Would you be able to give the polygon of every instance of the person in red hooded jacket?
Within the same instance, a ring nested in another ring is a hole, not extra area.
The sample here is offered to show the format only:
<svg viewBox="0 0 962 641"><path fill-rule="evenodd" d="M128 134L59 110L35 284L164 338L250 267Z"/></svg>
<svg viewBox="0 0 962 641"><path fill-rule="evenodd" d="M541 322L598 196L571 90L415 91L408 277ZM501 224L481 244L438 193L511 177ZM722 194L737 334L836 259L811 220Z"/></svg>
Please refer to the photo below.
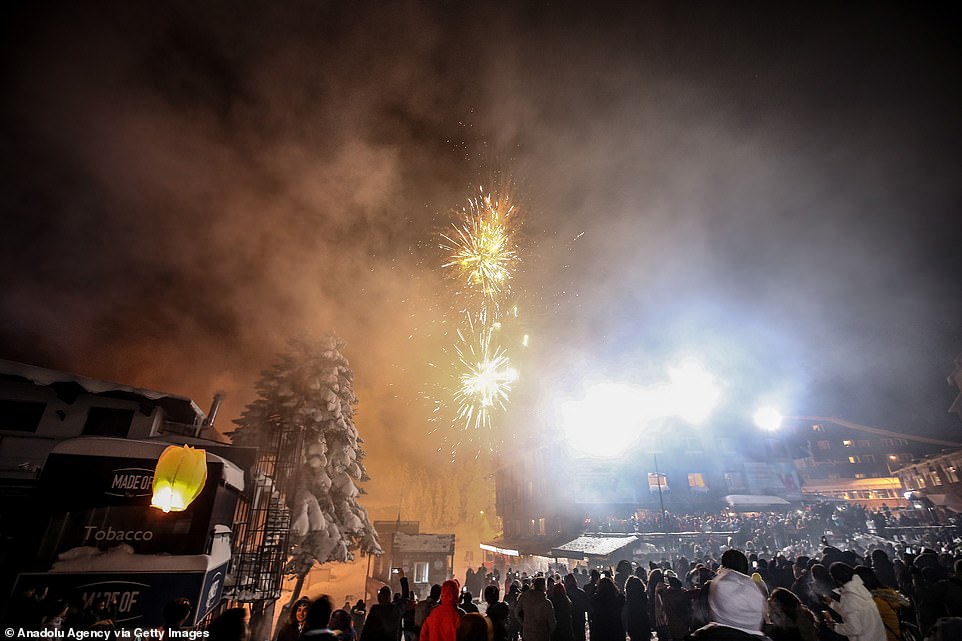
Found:
<svg viewBox="0 0 962 641"><path fill-rule="evenodd" d="M441 585L440 604L433 608L421 627L419 641L456 641L458 622L465 613L458 605L460 587L456 580L447 580Z"/></svg>

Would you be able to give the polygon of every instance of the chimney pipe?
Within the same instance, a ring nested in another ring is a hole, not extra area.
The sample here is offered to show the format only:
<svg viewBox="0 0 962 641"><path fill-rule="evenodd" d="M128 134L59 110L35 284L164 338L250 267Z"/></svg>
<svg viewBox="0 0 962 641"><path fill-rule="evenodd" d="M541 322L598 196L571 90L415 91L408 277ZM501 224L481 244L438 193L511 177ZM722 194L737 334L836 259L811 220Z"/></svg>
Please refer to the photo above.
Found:
<svg viewBox="0 0 962 641"><path fill-rule="evenodd" d="M214 394L210 409L201 427L202 430L212 428L225 394L221 391L219 391Z"/></svg>

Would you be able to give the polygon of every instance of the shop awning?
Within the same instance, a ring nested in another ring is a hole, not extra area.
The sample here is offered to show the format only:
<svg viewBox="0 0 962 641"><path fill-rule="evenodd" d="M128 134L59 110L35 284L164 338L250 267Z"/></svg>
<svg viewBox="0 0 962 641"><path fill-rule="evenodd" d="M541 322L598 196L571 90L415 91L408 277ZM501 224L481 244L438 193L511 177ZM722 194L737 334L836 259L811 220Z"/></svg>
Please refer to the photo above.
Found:
<svg viewBox="0 0 962 641"><path fill-rule="evenodd" d="M726 504L734 510L744 512L758 511L779 510L788 508L791 504L786 500L780 497L771 495L727 495L725 499Z"/></svg>
<svg viewBox="0 0 962 641"><path fill-rule="evenodd" d="M606 557L623 549L633 546L638 540L638 536L600 536L584 535L557 547L552 550L552 556L570 558Z"/></svg>
<svg viewBox="0 0 962 641"><path fill-rule="evenodd" d="M481 543L480 548L486 551L507 556L540 556L551 558L553 546L557 544L558 539L533 538L529 539L508 539L501 538Z"/></svg>

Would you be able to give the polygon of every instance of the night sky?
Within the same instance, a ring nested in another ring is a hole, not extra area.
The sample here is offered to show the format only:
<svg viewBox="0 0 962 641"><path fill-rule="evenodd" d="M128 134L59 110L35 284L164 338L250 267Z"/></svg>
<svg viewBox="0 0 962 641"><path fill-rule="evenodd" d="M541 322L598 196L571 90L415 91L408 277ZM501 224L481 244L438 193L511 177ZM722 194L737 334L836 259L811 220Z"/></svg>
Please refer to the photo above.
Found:
<svg viewBox="0 0 962 641"><path fill-rule="evenodd" d="M958 391L945 381L962 349L960 210L962 203L962 21L948 3L653 3L269 2L54 3L4 2L0 51L4 88L1 107L0 357L192 397L205 409L215 389L229 394L217 424L224 431L254 397L253 383L293 334L338 332L355 371L359 429L365 437L372 477L393 451L417 458L440 447L434 403L447 398L452 333L462 305L442 267L439 236L478 190L509 190L516 200L521 265L511 291L520 313L511 332L531 334L530 347L515 358L521 378L500 430L517 435L538 425L560 398L578 396L591 380L656 382L672 358L695 354L722 381L725 416L749 415L760 400L778 400L786 413L832 415L879 427L962 440L962 421L946 412ZM448 439L458 440L455 426L442 425Z"/></svg>

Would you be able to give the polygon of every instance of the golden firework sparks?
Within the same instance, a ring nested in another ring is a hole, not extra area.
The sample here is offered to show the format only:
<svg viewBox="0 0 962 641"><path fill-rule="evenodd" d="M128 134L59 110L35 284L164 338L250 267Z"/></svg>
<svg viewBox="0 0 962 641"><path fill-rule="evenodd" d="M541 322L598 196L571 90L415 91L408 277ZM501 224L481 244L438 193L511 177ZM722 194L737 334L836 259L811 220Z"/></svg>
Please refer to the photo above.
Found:
<svg viewBox="0 0 962 641"><path fill-rule="evenodd" d="M504 410L509 398L512 385L518 378L518 373L512 366L505 350L499 345L492 345L491 330L483 329L478 337L466 338L462 331L458 330L459 341L455 346L463 371L458 375L459 386L455 394L455 399L458 405L458 419L464 423L466 429L491 429L491 413L498 409Z"/></svg>
<svg viewBox="0 0 962 641"><path fill-rule="evenodd" d="M440 246L450 256L443 267L455 267L471 288L481 293L485 299L494 300L508 291L510 281L518 258L509 224L509 218L514 210L509 197L488 195L469 200L469 205L460 224L453 225L453 233L441 234L443 240Z"/></svg>

